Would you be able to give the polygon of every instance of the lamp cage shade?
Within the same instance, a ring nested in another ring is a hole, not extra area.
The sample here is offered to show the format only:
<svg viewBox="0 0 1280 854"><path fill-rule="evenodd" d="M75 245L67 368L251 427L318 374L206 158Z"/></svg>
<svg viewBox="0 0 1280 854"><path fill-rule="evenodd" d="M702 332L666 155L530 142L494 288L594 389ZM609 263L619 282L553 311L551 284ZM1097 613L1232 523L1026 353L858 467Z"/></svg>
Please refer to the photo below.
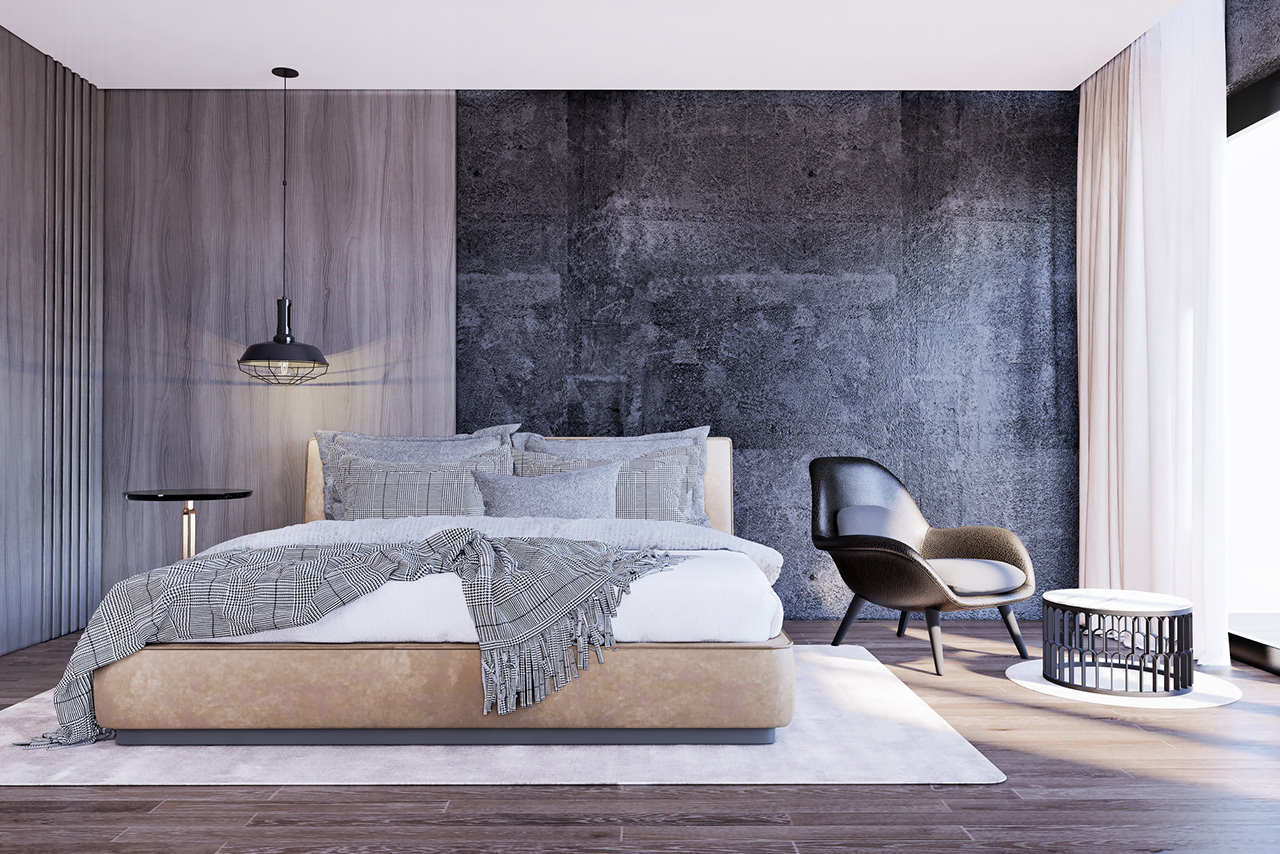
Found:
<svg viewBox="0 0 1280 854"><path fill-rule="evenodd" d="M297 341L291 336L290 327L291 304L289 299L283 298L277 300L278 325L276 334L272 340L248 346L238 361L238 365L241 371L268 384L279 385L290 385L302 383L324 375L328 369L328 363L317 347Z"/></svg>

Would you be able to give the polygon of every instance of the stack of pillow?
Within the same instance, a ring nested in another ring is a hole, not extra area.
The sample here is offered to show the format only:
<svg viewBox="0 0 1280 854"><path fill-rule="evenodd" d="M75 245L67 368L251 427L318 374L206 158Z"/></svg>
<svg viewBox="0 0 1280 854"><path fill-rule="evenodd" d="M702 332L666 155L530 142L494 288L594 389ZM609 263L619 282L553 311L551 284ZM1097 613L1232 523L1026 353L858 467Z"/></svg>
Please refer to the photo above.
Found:
<svg viewBox="0 0 1280 854"><path fill-rule="evenodd" d="M566 440L519 432L517 423L450 437L382 437L348 432L320 431L316 433L323 468L326 519L389 518L424 515L649 519L706 525L704 481L708 427L631 437Z"/></svg>

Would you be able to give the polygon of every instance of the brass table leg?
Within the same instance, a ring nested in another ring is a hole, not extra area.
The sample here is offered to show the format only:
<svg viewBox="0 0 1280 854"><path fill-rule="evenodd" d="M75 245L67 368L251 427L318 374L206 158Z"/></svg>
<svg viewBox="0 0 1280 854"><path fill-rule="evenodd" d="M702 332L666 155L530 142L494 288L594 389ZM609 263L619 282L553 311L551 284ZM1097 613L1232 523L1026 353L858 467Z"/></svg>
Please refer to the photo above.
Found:
<svg viewBox="0 0 1280 854"><path fill-rule="evenodd" d="M191 500L186 500L182 513L182 556L184 560L193 557L196 551L196 522L195 503Z"/></svg>

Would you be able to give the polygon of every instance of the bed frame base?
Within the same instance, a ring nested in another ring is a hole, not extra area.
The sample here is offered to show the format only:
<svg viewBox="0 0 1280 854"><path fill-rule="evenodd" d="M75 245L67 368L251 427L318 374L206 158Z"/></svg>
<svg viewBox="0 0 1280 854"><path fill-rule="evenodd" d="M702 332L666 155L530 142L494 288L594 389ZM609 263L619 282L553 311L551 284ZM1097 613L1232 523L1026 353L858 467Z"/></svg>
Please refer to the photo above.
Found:
<svg viewBox="0 0 1280 854"><path fill-rule="evenodd" d="M125 746L140 745L454 745L563 745L770 744L775 743L776 729L656 729L632 728L598 729L539 728L443 729L117 729L116 743Z"/></svg>

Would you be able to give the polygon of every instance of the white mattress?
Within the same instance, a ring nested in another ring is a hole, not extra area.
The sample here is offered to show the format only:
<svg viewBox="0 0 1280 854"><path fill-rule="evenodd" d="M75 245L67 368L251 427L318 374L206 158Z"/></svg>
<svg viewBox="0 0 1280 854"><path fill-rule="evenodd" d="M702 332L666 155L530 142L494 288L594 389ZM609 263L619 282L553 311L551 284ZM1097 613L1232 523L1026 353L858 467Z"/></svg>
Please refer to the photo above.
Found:
<svg viewBox="0 0 1280 854"><path fill-rule="evenodd" d="M713 550L671 553L691 556L673 568L641 578L631 585L631 592L623 596L613 624L617 642L760 642L775 637L782 628L783 605L757 564L740 552ZM460 579L452 573L430 575L414 582L388 582L378 589L308 625L230 638L210 639L206 642L358 643L367 642L478 643L478 636L466 606Z"/></svg>

